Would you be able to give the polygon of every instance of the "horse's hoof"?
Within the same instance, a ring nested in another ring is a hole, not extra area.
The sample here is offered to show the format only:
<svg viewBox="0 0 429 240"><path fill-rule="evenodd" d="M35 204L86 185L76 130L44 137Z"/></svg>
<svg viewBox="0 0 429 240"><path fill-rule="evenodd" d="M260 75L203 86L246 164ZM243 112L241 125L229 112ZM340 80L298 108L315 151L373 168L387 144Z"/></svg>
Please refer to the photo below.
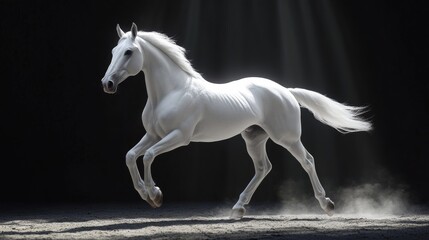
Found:
<svg viewBox="0 0 429 240"><path fill-rule="evenodd" d="M333 201L328 198L325 200L327 200L327 204L325 209L324 210L328 216L333 216L334 214L335 206Z"/></svg>
<svg viewBox="0 0 429 240"><path fill-rule="evenodd" d="M156 207L160 207L162 205L163 201L163 195L160 189L158 188L160 187L155 187L156 193L155 197L153 198L155 199L152 199L153 202Z"/></svg>
<svg viewBox="0 0 429 240"><path fill-rule="evenodd" d="M161 206L163 202L163 195L161 191L158 187L154 187L155 191L155 195L153 199L149 196L145 199L152 208L157 208Z"/></svg>
<svg viewBox="0 0 429 240"><path fill-rule="evenodd" d="M242 218L244 215L246 211L247 210L243 207L239 207L237 208L233 208L230 215L230 219L238 220L242 219Z"/></svg>

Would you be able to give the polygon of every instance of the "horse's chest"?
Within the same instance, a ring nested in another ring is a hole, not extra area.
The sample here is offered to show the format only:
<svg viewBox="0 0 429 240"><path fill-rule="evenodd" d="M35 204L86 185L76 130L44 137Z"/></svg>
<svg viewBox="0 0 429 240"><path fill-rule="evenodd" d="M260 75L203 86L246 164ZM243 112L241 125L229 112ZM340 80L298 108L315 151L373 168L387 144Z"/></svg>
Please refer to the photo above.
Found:
<svg viewBox="0 0 429 240"><path fill-rule="evenodd" d="M144 109L142 117L143 125L147 133L153 136L164 137L166 133L165 134L165 130L161 127L160 121L159 123L159 118L153 108L146 108Z"/></svg>
<svg viewBox="0 0 429 240"><path fill-rule="evenodd" d="M187 105L177 102L166 104L159 104L156 106L149 105L144 109L142 117L144 127L149 134L162 138L175 129L181 128L183 123L188 119L190 115L188 109L183 105Z"/></svg>

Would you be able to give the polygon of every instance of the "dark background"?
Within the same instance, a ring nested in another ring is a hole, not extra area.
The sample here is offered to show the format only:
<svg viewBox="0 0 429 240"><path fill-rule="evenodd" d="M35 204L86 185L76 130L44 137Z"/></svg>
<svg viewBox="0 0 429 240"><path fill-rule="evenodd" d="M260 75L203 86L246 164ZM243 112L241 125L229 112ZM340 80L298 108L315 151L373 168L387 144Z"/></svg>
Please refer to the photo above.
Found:
<svg viewBox="0 0 429 240"><path fill-rule="evenodd" d="M121 202L142 201L134 190L125 162L125 154L145 134L140 117L147 97L143 72L121 84L116 95L104 94L100 82L110 62L112 48L117 44L116 23L127 32L134 21L140 30L164 32L187 50L187 55L196 69L210 82L225 82L247 76L267 77L287 87L299 87L317 91L344 103L370 106L370 111L364 115L372 120L375 129L370 133L341 134L317 121L306 109L302 111L303 143L315 158L318 174L329 196L335 200L338 189L368 183L379 183L386 187L405 191L413 202L428 204L429 194L427 190L429 119L428 83L429 69L429 8L421 1L159 1L4 1L0 1L1 74L1 119L2 153L0 169L0 201L4 203ZM154 179L163 191L165 201L235 201L253 175L253 166L240 136L214 143L194 143L157 157L152 167ZM293 181L292 190L312 196L311 181L298 163L287 151L268 141L268 153L274 168L254 195L253 201L280 201L279 188Z"/></svg>

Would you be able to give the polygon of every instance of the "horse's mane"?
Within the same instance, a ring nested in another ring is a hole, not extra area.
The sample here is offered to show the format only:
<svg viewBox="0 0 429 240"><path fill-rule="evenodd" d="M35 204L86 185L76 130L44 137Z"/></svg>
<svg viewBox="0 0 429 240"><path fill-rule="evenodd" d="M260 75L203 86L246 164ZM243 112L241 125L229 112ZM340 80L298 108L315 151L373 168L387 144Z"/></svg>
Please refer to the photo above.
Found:
<svg viewBox="0 0 429 240"><path fill-rule="evenodd" d="M141 37L160 50L164 53L184 71L193 77L198 78L203 78L192 66L190 62L185 55L186 50L182 47L176 44L175 41L164 34L157 32L147 32L139 31L137 36Z"/></svg>

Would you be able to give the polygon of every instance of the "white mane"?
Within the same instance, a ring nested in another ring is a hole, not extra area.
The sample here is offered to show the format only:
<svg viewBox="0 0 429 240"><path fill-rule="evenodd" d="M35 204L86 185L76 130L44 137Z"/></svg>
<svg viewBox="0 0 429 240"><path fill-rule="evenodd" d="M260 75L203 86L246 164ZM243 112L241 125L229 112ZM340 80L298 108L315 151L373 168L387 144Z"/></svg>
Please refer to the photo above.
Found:
<svg viewBox="0 0 429 240"><path fill-rule="evenodd" d="M147 32L139 31L137 35L147 41L167 55L171 60L177 64L180 68L191 76L197 78L203 78L197 71L195 71L190 62L185 55L186 50L182 47L176 44L175 41L164 34L157 32Z"/></svg>

